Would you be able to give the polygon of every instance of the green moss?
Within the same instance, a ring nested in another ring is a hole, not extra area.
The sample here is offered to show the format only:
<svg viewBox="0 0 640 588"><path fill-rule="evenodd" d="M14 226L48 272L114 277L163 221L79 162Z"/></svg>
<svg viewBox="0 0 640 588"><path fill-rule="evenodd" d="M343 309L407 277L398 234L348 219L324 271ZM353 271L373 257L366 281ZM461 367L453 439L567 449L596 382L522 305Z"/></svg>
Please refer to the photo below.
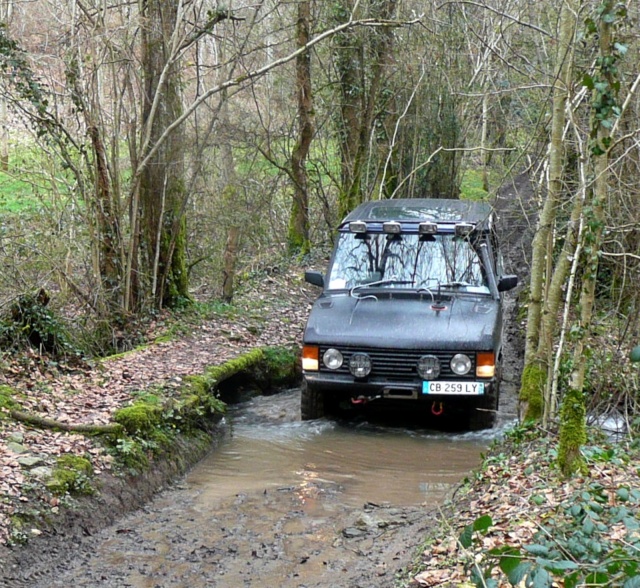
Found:
<svg viewBox="0 0 640 588"><path fill-rule="evenodd" d="M233 360L228 361L218 366L208 368L205 372L205 377L207 381L207 385L211 388L215 387L219 383L230 377L239 373L248 371L252 368L255 368L258 364L264 360L264 351L259 348L251 351Z"/></svg>
<svg viewBox="0 0 640 588"><path fill-rule="evenodd" d="M135 438L123 437L118 437L109 449L110 454L114 456L116 460L115 464L117 469L124 469L136 473L146 470L149 466L149 457L147 452L143 449L141 441Z"/></svg>
<svg viewBox="0 0 640 588"><path fill-rule="evenodd" d="M136 403L142 403L155 406L159 406L163 404L164 398L160 395L162 391L152 391L144 391L135 392L131 394L136 397Z"/></svg>
<svg viewBox="0 0 640 588"><path fill-rule="evenodd" d="M270 347L264 349L264 369L266 378L269 380L270 385L274 387L292 382L297 379L299 375L300 355L299 349L283 347Z"/></svg>
<svg viewBox="0 0 640 588"><path fill-rule="evenodd" d="M116 411L113 416L113 420L123 426L128 433L133 435L141 433L147 433L151 431L162 422L162 409L156 404L151 404L144 402L138 402L130 406L124 407Z"/></svg>
<svg viewBox="0 0 640 588"><path fill-rule="evenodd" d="M19 394L10 387L5 385L0 385L0 409L19 409L20 405L15 400L15 396Z"/></svg>
<svg viewBox="0 0 640 588"><path fill-rule="evenodd" d="M541 419L543 414L544 400L544 390L547 375L546 371L539 362L533 361L524 367L521 382L520 394L519 398L522 403L526 404L527 408L523 421L533 420L537 421Z"/></svg>
<svg viewBox="0 0 640 588"><path fill-rule="evenodd" d="M93 475L93 468L91 462L85 458L73 455L64 455L59 458L53 471L51 479L46 484L49 490L54 494L61 495L68 493L75 494L89 495L94 493L94 489L90 482Z"/></svg>
<svg viewBox="0 0 640 588"><path fill-rule="evenodd" d="M582 471L585 465L580 449L587 442L586 423L586 410L583 392L571 388L564 394L560 412L560 420L559 441L557 462L561 472L566 477Z"/></svg>
<svg viewBox="0 0 640 588"><path fill-rule="evenodd" d="M103 363L119 360L135 354L148 348L149 348L149 344L143 344L145 345L140 345L130 350L124 352L111 355L98 359Z"/></svg>
<svg viewBox="0 0 640 588"><path fill-rule="evenodd" d="M197 397L203 397L211 391L207 378L203 376L187 376L184 380L185 384L189 391L193 392Z"/></svg>

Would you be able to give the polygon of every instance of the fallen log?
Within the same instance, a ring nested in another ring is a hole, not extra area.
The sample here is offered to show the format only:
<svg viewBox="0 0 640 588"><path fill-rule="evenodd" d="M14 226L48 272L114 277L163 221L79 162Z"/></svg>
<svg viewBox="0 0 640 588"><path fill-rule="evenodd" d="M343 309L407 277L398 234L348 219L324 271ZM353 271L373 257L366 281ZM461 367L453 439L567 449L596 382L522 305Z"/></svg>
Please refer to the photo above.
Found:
<svg viewBox="0 0 640 588"><path fill-rule="evenodd" d="M77 424L66 423L49 418L42 417L14 409L8 410L11 417L15 420L41 428L63 430L61 431L91 434L119 434L124 432L124 427L118 423L106 424L87 424L83 423Z"/></svg>

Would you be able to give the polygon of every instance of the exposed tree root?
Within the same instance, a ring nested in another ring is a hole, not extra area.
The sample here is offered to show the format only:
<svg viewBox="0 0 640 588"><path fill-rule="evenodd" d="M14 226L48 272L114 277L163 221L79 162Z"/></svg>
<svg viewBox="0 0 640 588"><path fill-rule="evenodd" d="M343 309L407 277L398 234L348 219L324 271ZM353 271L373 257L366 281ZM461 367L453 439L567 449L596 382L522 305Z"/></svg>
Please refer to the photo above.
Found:
<svg viewBox="0 0 640 588"><path fill-rule="evenodd" d="M69 432L92 434L117 434L125 432L123 426L117 423L100 425L96 424L73 424L61 422L54 419L46 418L13 409L9 411L10 416L15 420L41 428L61 430Z"/></svg>

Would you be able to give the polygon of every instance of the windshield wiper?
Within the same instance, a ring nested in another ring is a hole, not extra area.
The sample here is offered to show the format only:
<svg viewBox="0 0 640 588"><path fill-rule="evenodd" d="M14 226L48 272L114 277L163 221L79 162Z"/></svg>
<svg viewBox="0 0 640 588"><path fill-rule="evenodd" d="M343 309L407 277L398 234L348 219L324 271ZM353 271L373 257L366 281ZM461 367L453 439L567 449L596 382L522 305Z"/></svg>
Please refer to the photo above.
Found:
<svg viewBox="0 0 640 588"><path fill-rule="evenodd" d="M440 288L451 288L464 287L473 286L470 283L462 281L449 281L451 282L440 283L438 284Z"/></svg>
<svg viewBox="0 0 640 588"><path fill-rule="evenodd" d="M380 280L358 285L352 287L349 292L350 296L354 296L354 293L359 289L368 288L377 286L396 285L413 285L415 281L411 280L402 280L394 278L390 278L388 279Z"/></svg>

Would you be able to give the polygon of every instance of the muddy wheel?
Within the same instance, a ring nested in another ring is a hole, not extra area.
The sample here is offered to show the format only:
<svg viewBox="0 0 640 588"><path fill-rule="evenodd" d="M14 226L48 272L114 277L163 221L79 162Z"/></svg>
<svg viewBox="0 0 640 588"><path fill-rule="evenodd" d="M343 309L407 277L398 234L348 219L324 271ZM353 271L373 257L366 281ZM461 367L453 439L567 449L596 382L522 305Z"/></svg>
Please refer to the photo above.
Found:
<svg viewBox="0 0 640 588"><path fill-rule="evenodd" d="M325 401L323 393L319 390L308 386L308 383L303 379L301 386L301 419L304 421L318 419L325 416Z"/></svg>

